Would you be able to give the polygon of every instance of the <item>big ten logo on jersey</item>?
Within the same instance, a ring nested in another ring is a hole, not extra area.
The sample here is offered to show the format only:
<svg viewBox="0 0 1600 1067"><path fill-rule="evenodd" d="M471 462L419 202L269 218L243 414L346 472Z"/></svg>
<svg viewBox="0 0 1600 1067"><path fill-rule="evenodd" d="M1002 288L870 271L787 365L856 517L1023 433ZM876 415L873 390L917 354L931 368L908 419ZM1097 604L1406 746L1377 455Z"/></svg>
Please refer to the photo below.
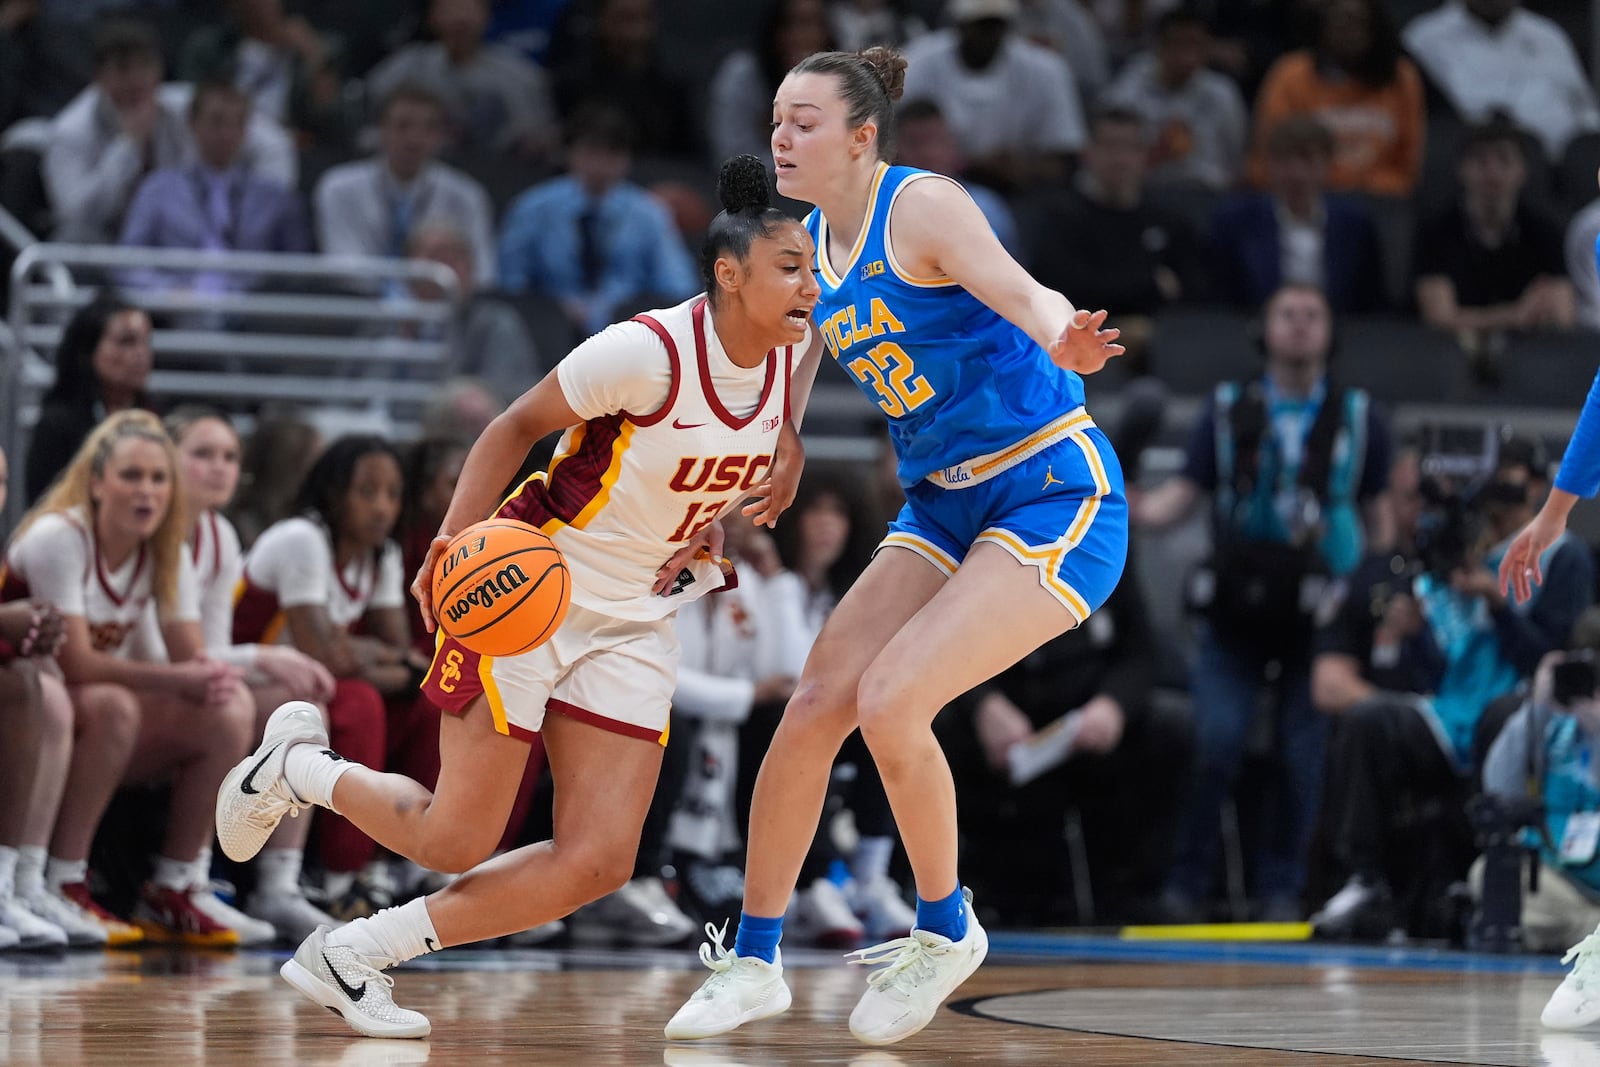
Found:
<svg viewBox="0 0 1600 1067"><path fill-rule="evenodd" d="M684 457L669 484L673 491L681 493L724 493L737 488L741 493L750 491L758 484L773 462L770 453L752 456L738 455L719 457ZM668 538L669 543L686 541L709 526L728 502L724 500L706 501L695 500L689 503L685 516Z"/></svg>
<svg viewBox="0 0 1600 1067"><path fill-rule="evenodd" d="M105 652L117 649L122 645L133 627L129 624L113 623L90 624L89 631L92 646L96 651Z"/></svg>
<svg viewBox="0 0 1600 1067"><path fill-rule="evenodd" d="M482 551L485 545L485 540L481 535L469 541L443 559L441 563L442 576L448 577L458 565Z"/></svg>
<svg viewBox="0 0 1600 1067"><path fill-rule="evenodd" d="M933 398L935 390L925 377L918 373L910 355L894 340L880 340L864 353L843 363L847 370L877 395L878 406L891 418L902 417ZM836 362L854 346L882 337L906 332L903 324L880 298L874 297L865 305L853 305L840 309L822 323L821 332Z"/></svg>
<svg viewBox="0 0 1600 1067"><path fill-rule="evenodd" d="M452 648L446 654L440 668L438 687L444 693L454 693L462 676L461 668L464 661L464 655L457 649Z"/></svg>

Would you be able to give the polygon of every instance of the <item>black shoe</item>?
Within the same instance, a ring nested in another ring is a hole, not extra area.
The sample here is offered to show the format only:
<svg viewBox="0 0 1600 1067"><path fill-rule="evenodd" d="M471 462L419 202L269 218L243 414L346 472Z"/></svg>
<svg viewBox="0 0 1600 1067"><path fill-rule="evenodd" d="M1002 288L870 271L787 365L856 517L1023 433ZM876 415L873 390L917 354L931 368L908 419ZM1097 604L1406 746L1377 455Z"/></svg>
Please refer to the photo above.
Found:
<svg viewBox="0 0 1600 1067"><path fill-rule="evenodd" d="M1314 936L1320 939L1354 941L1380 941L1386 939L1397 923L1392 896L1387 883L1358 876L1352 877L1341 890L1328 900L1320 911L1311 918Z"/></svg>

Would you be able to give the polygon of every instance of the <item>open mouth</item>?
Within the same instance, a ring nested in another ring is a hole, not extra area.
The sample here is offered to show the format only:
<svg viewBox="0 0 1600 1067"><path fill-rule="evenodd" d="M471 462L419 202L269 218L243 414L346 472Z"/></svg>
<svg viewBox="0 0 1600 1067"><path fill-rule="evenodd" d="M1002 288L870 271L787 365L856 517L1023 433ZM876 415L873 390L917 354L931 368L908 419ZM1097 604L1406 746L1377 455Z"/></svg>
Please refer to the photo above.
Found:
<svg viewBox="0 0 1600 1067"><path fill-rule="evenodd" d="M794 324L799 325L804 325L808 323L811 315L811 310L808 306L807 308L798 308L792 309L786 313L786 317Z"/></svg>

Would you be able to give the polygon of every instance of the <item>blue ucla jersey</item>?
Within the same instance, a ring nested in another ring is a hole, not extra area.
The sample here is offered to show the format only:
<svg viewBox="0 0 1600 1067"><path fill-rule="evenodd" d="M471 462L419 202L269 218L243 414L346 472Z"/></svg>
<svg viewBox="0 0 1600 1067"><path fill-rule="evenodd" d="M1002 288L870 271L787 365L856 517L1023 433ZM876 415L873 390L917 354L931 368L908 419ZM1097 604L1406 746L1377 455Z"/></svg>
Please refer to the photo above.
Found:
<svg viewBox="0 0 1600 1067"><path fill-rule="evenodd" d="M931 172L880 163L874 177L866 222L847 260L837 266L829 261L827 221L814 209L805 222L815 242L821 295L813 317L833 357L889 418L889 430L899 461L898 474L901 485L912 486L934 472L1008 448L1084 404L1083 384L1078 374L1059 368L1036 342L949 278L916 278L897 263L888 244L889 215L898 192L910 182Z"/></svg>

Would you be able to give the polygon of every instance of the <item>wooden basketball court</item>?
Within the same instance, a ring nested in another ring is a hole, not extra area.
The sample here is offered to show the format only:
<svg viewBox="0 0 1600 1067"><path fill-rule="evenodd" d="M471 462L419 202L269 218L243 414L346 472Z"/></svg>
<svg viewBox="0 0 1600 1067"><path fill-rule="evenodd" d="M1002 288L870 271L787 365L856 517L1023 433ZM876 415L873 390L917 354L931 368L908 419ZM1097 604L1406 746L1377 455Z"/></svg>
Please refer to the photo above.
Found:
<svg viewBox="0 0 1600 1067"><path fill-rule="evenodd" d="M123 1067L186 1067L193 1064L341 1065L570 1065L574 1067L746 1067L996 1064L1328 1065L1346 1067L1431 1063L1600 1067L1600 1028L1574 1035L1543 1031L1537 1015L1562 972L1554 960L1370 949L1126 942L1108 938L996 934L990 959L926 1031L890 1049L872 1050L851 1039L845 1021L865 979L861 968L844 966L836 954L796 950L786 959L796 999L791 1013L720 1039L691 1044L665 1042L660 1027L704 975L692 952L454 950L395 971L397 1001L431 1016L434 1034L426 1042L359 1039L336 1017L304 1000L275 975L286 953L122 952L0 956L0 1064L17 1067L113 1064Z"/></svg>

